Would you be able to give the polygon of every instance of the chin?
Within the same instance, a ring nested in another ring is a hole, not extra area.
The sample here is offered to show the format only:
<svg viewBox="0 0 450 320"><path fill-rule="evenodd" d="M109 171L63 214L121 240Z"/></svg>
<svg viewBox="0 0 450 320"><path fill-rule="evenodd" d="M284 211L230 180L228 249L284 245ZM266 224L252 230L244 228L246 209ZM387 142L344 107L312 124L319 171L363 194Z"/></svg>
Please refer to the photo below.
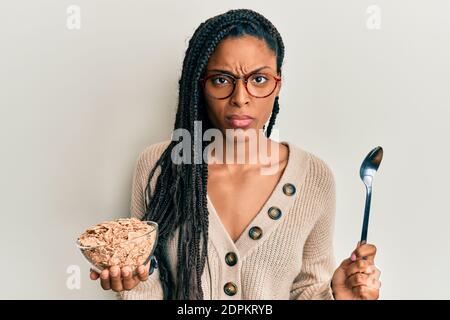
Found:
<svg viewBox="0 0 450 320"><path fill-rule="evenodd" d="M244 139L247 141L252 138L257 138L259 131L263 128L259 128L251 126L252 127L243 128L239 128L227 127L223 130L223 134L226 135L227 140L229 138L227 137L234 138L233 140L236 140L237 138ZM225 130L229 130L228 136L225 134L228 132Z"/></svg>

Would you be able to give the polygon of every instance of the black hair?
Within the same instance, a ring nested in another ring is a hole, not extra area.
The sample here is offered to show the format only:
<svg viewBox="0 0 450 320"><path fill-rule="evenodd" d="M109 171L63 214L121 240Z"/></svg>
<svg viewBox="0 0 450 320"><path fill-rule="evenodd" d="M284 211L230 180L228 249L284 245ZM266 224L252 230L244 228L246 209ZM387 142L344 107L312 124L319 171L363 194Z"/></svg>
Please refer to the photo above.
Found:
<svg viewBox="0 0 450 320"><path fill-rule="evenodd" d="M145 190L145 214L142 219L156 221L159 226L159 238L155 253L158 264L164 299L204 299L201 283L201 278L207 257L208 247L208 229L209 225L206 192L207 192L208 164L204 162L197 164L193 161L197 151L192 140L191 151L191 164L175 164L171 159L172 148L179 142L171 141L150 172ZM247 9L234 9L206 20L197 28L189 42L184 58L181 76L179 80L179 96L174 129L187 129L194 137L194 121L202 121L202 131L211 127L206 111L206 106L199 81L204 73L209 59L220 42L227 37L238 37L245 34L251 35L263 40L276 55L277 61L277 71L281 76L281 68L284 56L284 45L280 34L270 21L255 11ZM178 228L178 244L176 274L177 278L173 275L169 264L168 251L168 240L174 235ZM265 134L269 138L279 109L278 96L277 95ZM151 194L150 182L159 167L160 171L153 194ZM201 158L207 143L203 142Z"/></svg>

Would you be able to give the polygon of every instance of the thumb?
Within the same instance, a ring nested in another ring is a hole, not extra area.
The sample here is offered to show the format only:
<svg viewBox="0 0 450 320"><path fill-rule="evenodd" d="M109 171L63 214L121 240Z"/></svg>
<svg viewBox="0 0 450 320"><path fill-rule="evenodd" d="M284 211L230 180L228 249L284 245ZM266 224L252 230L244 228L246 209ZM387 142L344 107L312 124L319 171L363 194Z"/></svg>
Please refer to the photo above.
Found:
<svg viewBox="0 0 450 320"><path fill-rule="evenodd" d="M349 258L345 259L341 262L340 267L341 268L345 269L349 267L353 262L351 259L352 258Z"/></svg>
<svg viewBox="0 0 450 320"><path fill-rule="evenodd" d="M357 249L361 246L361 242L359 240L355 249L356 250L353 250L350 256L350 258L351 262L357 261L356 260L356 256L357 258L356 253Z"/></svg>

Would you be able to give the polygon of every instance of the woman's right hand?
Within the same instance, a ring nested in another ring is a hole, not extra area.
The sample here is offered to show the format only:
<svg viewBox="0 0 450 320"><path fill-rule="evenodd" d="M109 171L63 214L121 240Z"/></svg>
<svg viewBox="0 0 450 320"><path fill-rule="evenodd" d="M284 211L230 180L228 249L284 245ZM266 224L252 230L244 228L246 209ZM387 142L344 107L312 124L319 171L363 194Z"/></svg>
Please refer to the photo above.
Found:
<svg viewBox="0 0 450 320"><path fill-rule="evenodd" d="M111 289L116 292L120 292L126 290L130 290L137 286L141 281L146 281L149 276L149 270L151 263L147 263L147 265L140 265L137 269L137 275L133 276L131 268L127 266L123 267L122 269L118 266L113 266L109 269L104 269L99 275L96 271L91 270L90 276L91 280L96 280L100 278L101 287L105 290L109 290Z"/></svg>

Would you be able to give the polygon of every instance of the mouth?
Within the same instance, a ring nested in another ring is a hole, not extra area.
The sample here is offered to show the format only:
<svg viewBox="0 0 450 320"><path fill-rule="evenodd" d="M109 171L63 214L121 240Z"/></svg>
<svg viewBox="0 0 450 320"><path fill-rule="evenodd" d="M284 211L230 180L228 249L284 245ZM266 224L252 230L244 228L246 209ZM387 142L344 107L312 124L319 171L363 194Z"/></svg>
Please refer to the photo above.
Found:
<svg viewBox="0 0 450 320"><path fill-rule="evenodd" d="M253 123L255 119L249 116L227 116L225 119L228 124L233 128L239 128L243 129L247 128Z"/></svg>

